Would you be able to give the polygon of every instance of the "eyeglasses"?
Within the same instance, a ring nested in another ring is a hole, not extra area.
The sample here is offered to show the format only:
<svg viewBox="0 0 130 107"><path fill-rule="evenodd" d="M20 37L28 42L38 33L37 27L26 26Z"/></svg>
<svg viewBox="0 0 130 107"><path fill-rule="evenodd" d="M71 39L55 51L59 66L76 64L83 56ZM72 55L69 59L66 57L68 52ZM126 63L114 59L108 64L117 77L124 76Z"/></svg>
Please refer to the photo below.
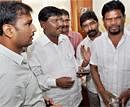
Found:
<svg viewBox="0 0 130 107"><path fill-rule="evenodd" d="M82 27L87 28L90 26L93 26L97 24L98 23L94 20L93 20L88 23L82 25Z"/></svg>
<svg viewBox="0 0 130 107"><path fill-rule="evenodd" d="M58 18L54 19L48 19L48 23L49 22L56 24L60 22L62 22L62 18Z"/></svg>
<svg viewBox="0 0 130 107"><path fill-rule="evenodd" d="M63 22L68 23L70 22L70 19L62 19Z"/></svg>

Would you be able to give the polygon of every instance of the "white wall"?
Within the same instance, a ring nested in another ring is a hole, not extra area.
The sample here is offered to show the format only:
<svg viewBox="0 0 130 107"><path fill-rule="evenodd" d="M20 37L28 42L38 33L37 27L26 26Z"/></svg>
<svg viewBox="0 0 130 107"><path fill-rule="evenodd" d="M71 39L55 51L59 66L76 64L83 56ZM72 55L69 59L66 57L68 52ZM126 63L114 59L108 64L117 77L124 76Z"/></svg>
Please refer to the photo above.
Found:
<svg viewBox="0 0 130 107"><path fill-rule="evenodd" d="M38 21L38 14L41 9L46 6L55 6L59 8L63 8L69 11L70 11L70 0L22 0L22 2L27 4L33 8L33 14L32 15L33 19L33 23L36 27L37 28L37 32L35 34L34 39L35 39L39 36L42 31L42 30Z"/></svg>
<svg viewBox="0 0 130 107"><path fill-rule="evenodd" d="M69 13L71 9L70 8L70 0L22 0L23 2L28 4L32 7L34 11L32 15L33 17L33 22L37 29L37 33L36 31L35 36L36 34L35 38L40 34L38 33L42 32L42 30L39 24L38 19L38 14L41 9L46 6L55 6L59 8L63 8L69 11ZM95 12L99 19L99 22L101 26L100 27L101 30L104 30L104 28L102 24L102 21L101 10L103 6L106 2L110 1L112 0L93 0L93 8ZM126 21L127 25L129 23L130 25L130 12L127 10L130 10L130 5L129 7L130 3L130 0L119 0L122 1L125 6L126 10Z"/></svg>
<svg viewBox="0 0 130 107"><path fill-rule="evenodd" d="M104 29L102 22L102 17L101 12L103 5L107 2L112 0L93 0L93 9L98 17L99 18L99 22L101 26L100 27L101 30L105 30ZM119 0L124 4L126 11L126 25L129 24L130 24L130 14L129 9L130 11L130 5L129 7L130 3L130 0Z"/></svg>

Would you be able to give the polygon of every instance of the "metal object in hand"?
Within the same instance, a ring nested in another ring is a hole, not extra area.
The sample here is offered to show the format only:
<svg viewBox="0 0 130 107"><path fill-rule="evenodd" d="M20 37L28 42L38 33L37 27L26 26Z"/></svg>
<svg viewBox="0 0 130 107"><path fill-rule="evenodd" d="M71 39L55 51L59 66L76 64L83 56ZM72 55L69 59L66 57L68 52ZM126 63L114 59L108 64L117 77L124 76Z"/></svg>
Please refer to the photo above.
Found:
<svg viewBox="0 0 130 107"><path fill-rule="evenodd" d="M117 98L111 98L111 102L109 104L113 107L119 107L119 99Z"/></svg>

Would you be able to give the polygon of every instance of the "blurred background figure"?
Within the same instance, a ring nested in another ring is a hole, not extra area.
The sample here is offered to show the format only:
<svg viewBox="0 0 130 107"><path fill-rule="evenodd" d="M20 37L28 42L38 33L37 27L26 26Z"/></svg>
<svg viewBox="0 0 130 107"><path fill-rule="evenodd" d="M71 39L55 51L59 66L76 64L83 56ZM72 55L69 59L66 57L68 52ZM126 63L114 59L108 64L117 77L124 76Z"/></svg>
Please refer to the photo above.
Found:
<svg viewBox="0 0 130 107"><path fill-rule="evenodd" d="M70 41L72 44L74 48L75 51L75 53L78 45L82 40L83 39L81 34L78 32L71 31L70 24L70 20L71 22L70 18L69 13L67 10L63 9L61 9L62 15L63 25L62 30L62 34L64 34L68 36Z"/></svg>

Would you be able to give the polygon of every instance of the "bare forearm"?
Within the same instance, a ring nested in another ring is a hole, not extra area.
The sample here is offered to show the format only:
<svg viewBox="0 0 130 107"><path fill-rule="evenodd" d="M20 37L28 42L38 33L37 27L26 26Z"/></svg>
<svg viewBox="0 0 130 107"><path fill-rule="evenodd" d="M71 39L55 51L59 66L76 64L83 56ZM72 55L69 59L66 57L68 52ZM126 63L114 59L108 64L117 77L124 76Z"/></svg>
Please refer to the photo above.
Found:
<svg viewBox="0 0 130 107"><path fill-rule="evenodd" d="M105 89L100 78L100 76L98 72L97 66L93 65L90 65L90 71L92 75L92 77L96 85L98 91L100 94L102 94L100 93L105 91Z"/></svg>
<svg viewBox="0 0 130 107"><path fill-rule="evenodd" d="M82 65L81 63L81 67L85 67L89 64L89 60L83 60Z"/></svg>

